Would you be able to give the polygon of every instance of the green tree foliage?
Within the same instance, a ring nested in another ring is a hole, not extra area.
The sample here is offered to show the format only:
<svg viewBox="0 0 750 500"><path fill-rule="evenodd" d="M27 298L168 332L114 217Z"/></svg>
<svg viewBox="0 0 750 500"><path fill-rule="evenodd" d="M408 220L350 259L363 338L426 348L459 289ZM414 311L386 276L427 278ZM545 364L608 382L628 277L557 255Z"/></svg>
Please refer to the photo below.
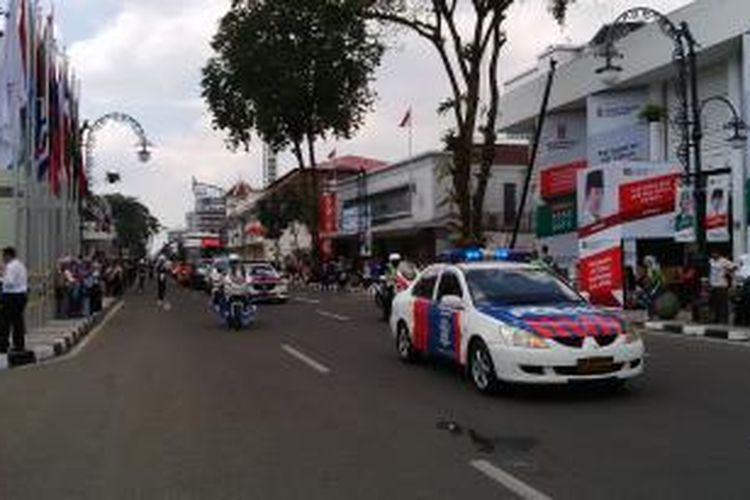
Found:
<svg viewBox="0 0 750 500"><path fill-rule="evenodd" d="M359 15L358 6L343 0L234 0L230 9L222 19L211 44L215 54L203 69L203 95L212 113L214 127L226 132L230 148L248 147L253 131L275 150L291 147L301 167L315 164L314 144L316 140L330 136L349 138L361 125L375 97L370 87L373 73L379 63L383 49L379 41L368 30L366 22ZM304 160L303 145L307 141L308 161Z"/></svg>
<svg viewBox="0 0 750 500"><path fill-rule="evenodd" d="M259 201L256 207L258 220L262 224L266 231L266 237L273 240L278 240L286 229L294 222L307 222L308 213L314 207L310 207L298 193L287 193L285 196L273 195Z"/></svg>
<svg viewBox="0 0 750 500"><path fill-rule="evenodd" d="M159 221L150 213L149 209L135 198L118 194L111 194L104 196L111 209L113 220L117 234L116 245L121 250L127 250L132 257L139 258L147 254L147 246L150 238L159 232L161 228Z"/></svg>
<svg viewBox="0 0 750 500"><path fill-rule="evenodd" d="M481 242L483 231L484 200L495 152L497 118L499 110L499 56L507 40L504 28L508 9L519 0L351 0L360 6L362 17L410 31L428 42L438 55L452 93L437 108L442 113L451 113L454 125L446 136L446 145L453 154L453 164L450 174L452 181L452 197L460 216L460 235L463 242ZM563 23L567 8L576 0L537 0L547 2L550 12L558 22ZM482 146L477 154L475 145L477 133L482 137Z"/></svg>

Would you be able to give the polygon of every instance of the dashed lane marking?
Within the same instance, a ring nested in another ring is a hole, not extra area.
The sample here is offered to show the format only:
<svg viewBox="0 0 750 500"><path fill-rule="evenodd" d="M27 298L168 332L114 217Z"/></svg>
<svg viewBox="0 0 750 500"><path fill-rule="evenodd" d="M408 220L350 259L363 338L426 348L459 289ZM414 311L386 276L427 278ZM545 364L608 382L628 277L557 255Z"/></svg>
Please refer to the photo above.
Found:
<svg viewBox="0 0 750 500"><path fill-rule="evenodd" d="M317 299L313 299L304 297L295 297L292 299L298 302L309 304L320 304L321 301Z"/></svg>
<svg viewBox="0 0 750 500"><path fill-rule="evenodd" d="M319 309L315 311L318 315L339 321L348 321L352 319L349 317L340 315Z"/></svg>
<svg viewBox="0 0 750 500"><path fill-rule="evenodd" d="M290 355L308 366L314 370L322 374L326 375L331 372L330 368L329 368L315 360L309 356L298 350L286 344L282 344L281 349Z"/></svg>
<svg viewBox="0 0 750 500"><path fill-rule="evenodd" d="M520 498L527 500L553 500L549 496L537 490L508 473L485 460L472 460L469 465L491 479L495 481L514 493Z"/></svg>

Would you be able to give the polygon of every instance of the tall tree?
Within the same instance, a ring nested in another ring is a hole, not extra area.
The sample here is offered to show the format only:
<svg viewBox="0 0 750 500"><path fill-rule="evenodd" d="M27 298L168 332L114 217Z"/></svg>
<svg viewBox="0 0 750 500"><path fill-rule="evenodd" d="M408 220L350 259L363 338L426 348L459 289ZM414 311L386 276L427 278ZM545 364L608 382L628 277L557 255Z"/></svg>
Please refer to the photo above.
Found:
<svg viewBox="0 0 750 500"><path fill-rule="evenodd" d="M375 98L370 84L383 52L382 44L371 32L356 3L344 0L233 0L231 7L222 20L212 43L215 53L203 70L203 95L212 113L214 127L226 132L229 148L248 148L253 132L276 151L291 147L300 168L316 167L315 142L330 136L349 139L361 125ZM317 249L317 207L310 215L314 245ZM311 174L310 187L312 199L317 199L317 180Z"/></svg>
<svg viewBox="0 0 750 500"><path fill-rule="evenodd" d="M507 39L504 28L508 10L517 0L351 0L360 5L362 17L409 30L428 42L438 55L452 94L437 108L452 115L454 123L446 138L448 148L453 154L453 163L450 169L452 184L452 198L458 208L462 241L476 243L482 239L484 199L495 154L497 116L499 109L499 57ZM558 22L563 22L567 7L576 0L540 0L547 2L550 12ZM475 145L477 133L481 136L481 148L477 156ZM478 168L474 171L471 166L478 163Z"/></svg>
<svg viewBox="0 0 750 500"><path fill-rule="evenodd" d="M117 234L116 245L121 250L127 250L132 257L139 258L147 255L147 246L150 238L161 230L161 226L157 218L150 213L149 209L135 198L118 194L111 194L104 196L111 209L113 221Z"/></svg>

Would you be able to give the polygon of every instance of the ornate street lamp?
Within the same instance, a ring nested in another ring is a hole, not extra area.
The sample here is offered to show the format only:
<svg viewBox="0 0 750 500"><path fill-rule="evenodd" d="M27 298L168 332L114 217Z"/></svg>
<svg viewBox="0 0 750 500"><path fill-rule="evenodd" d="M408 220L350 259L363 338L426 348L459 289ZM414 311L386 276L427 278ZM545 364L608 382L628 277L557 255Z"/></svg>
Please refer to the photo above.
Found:
<svg viewBox="0 0 750 500"><path fill-rule="evenodd" d="M675 91L677 95L677 108L672 121L680 130L680 142L677 148L677 157L685 171L686 182L693 185L697 220L696 239L697 243L696 264L699 278L707 278L708 268L705 220L706 213L705 198L705 175L702 169L702 148L703 130L701 114L704 106L710 102L721 102L729 106L734 118L724 127L734 132L728 141L733 148L742 147L746 141L745 125L729 100L721 96L712 97L702 102L698 98L696 42L687 23L683 21L677 25L659 11L646 7L635 7L624 12L608 27L605 42L598 55L605 59L605 65L597 70L597 74L605 76L609 74L622 72L622 68L613 64L613 59L622 57L615 47L615 42L643 23L655 21L661 30L674 44L673 58L677 72ZM701 297L705 294L705 280L701 280ZM693 168L690 168L691 149Z"/></svg>
<svg viewBox="0 0 750 500"><path fill-rule="evenodd" d="M93 171L94 163L95 133L111 122L115 122L128 125L138 138L136 155L140 162L145 163L149 161L152 155L151 148L154 145L149 141L143 128L137 120L128 114L117 112L113 113L109 113L99 118L91 124L85 122L82 128L83 144L86 155L86 162L87 176L91 178ZM119 173L115 181L119 181ZM110 177L108 172L108 181Z"/></svg>
<svg viewBox="0 0 750 500"><path fill-rule="evenodd" d="M737 110L730 100L723 96L718 95L707 98L701 102L701 115L707 105L711 103L719 103L725 105L730 111L732 118L724 125L723 129L732 131L732 135L726 139L732 149L739 150L743 149L747 142L747 133L746 135L747 126L745 122L741 119Z"/></svg>

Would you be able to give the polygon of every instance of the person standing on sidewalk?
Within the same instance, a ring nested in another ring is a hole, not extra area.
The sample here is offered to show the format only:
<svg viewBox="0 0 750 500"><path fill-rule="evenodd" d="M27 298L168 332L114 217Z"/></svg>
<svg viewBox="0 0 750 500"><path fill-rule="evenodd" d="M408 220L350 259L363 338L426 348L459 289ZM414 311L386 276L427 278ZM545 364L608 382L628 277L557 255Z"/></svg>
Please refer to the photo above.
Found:
<svg viewBox="0 0 750 500"><path fill-rule="evenodd" d="M717 252L712 252L710 260L710 269L709 282L710 290L709 303L712 314L712 319L714 323L724 324L728 323L729 317L729 299L730 275L736 266L728 259Z"/></svg>
<svg viewBox="0 0 750 500"><path fill-rule="evenodd" d="M27 269L17 257L15 247L6 247L2 252L4 267L2 286L2 309L3 313L2 328L0 335L0 352L7 352L9 345L9 334L12 338L13 351L25 351L25 336L26 332L24 315L27 302L28 286Z"/></svg>

